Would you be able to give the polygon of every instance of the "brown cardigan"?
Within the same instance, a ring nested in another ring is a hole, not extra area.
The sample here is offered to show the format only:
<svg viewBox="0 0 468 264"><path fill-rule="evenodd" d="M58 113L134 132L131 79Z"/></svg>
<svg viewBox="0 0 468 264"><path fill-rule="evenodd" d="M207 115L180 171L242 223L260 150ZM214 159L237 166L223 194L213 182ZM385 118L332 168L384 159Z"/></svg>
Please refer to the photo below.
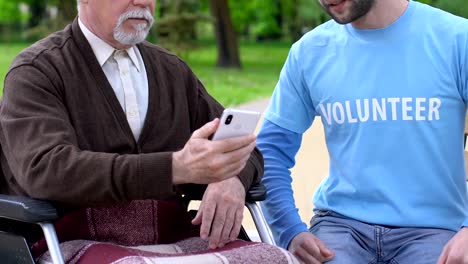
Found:
<svg viewBox="0 0 468 264"><path fill-rule="evenodd" d="M149 102L147 115L139 141L135 142L124 113L93 52L75 20L72 24L35 44L18 55L12 64L6 78L3 98L0 108L0 142L2 147L1 164L4 176L0 178L0 193L19 194L76 206L88 206L107 205L141 199L164 199L172 197L176 194L172 181L172 153L183 148L192 132L214 118L219 116L224 108L213 99L187 65L177 57L161 48L146 42L138 46L144 61L149 81ZM263 161L259 151L255 150L240 177L246 189L263 175ZM187 185L196 189L201 186Z"/></svg>

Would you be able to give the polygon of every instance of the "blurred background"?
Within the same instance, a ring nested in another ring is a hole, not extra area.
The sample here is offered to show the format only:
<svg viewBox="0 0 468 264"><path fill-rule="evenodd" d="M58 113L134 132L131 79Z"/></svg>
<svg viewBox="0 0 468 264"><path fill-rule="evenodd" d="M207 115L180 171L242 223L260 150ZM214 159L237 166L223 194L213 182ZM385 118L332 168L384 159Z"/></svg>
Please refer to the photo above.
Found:
<svg viewBox="0 0 468 264"><path fill-rule="evenodd" d="M317 0L157 0L156 11L156 23L148 40L172 51L186 60L211 93L225 106L230 106L269 96L277 82L278 76L291 44L305 33L330 18L321 10ZM0 0L0 89L3 89L3 80L9 65L16 54L29 45L55 31L62 29L77 16L76 0ZM465 0L425 0L421 1L463 16L468 16L468 6Z"/></svg>
<svg viewBox="0 0 468 264"><path fill-rule="evenodd" d="M225 106L237 106L241 108L263 111L276 84L281 69L292 43L299 39L303 34L329 19L320 7L317 0L157 0L155 16L156 21L148 40L174 52L185 60L215 98ZM61 29L75 19L77 9L75 0L0 0L0 95L3 88L3 81L11 61L21 50L51 33ZM296 166L293 170L293 184L295 200L302 219L307 223L312 215L312 195L319 183L328 173L328 154L325 144L322 123L318 119L304 136L302 145L296 158ZM419 0L460 16L468 17L468 5L466 0ZM246 229L253 230L251 219L247 217Z"/></svg>
<svg viewBox="0 0 468 264"><path fill-rule="evenodd" d="M174 52L185 60L205 85L211 94L227 107L270 95L276 83L280 71L292 42L300 38L302 34L329 18L321 11L318 1L292 0L157 0L154 25L148 40ZM0 82L3 89L3 79L14 56L27 46L53 32L61 29L74 20L77 14L76 0L0 0Z"/></svg>

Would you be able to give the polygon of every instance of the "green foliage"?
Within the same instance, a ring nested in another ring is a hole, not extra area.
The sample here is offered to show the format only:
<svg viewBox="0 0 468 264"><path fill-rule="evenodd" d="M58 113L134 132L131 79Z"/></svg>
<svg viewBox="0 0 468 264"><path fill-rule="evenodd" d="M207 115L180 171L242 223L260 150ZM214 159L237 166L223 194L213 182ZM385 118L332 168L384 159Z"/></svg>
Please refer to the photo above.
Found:
<svg viewBox="0 0 468 264"><path fill-rule="evenodd" d="M431 5L433 6L449 12L456 15L463 17L468 18L468 6L466 0L417 0L420 2Z"/></svg>
<svg viewBox="0 0 468 264"><path fill-rule="evenodd" d="M1 0L0 3L0 23L3 24L11 24L17 22L21 22L21 14L19 8L19 4L17 1Z"/></svg>
<svg viewBox="0 0 468 264"><path fill-rule="evenodd" d="M184 58L195 73L200 79L212 96L222 103L225 106L233 106L260 98L270 97L278 80L279 74L286 58L290 47L290 42L270 42L260 44L256 42L241 42L240 49L241 58L243 65L243 70L234 70L218 69L213 67L216 61L216 48L214 44L210 43L200 48L189 56Z"/></svg>
<svg viewBox="0 0 468 264"><path fill-rule="evenodd" d="M301 8L299 8L298 17L300 17L305 23L309 29L311 29L320 24L330 19L330 17L325 12L321 6L318 1L309 1L301 0Z"/></svg>
<svg viewBox="0 0 468 264"><path fill-rule="evenodd" d="M436 1L432 1L436 3L433 5L441 9L449 12L456 15L468 18L468 8L467 1L465 0L440 0Z"/></svg>
<svg viewBox="0 0 468 264"><path fill-rule="evenodd" d="M229 1L232 19L235 27L237 31L246 35L250 35L256 38L266 38L277 35L281 33L281 26L276 19L281 14L278 5L278 0L238 0L236 1Z"/></svg>
<svg viewBox="0 0 468 264"><path fill-rule="evenodd" d="M16 55L22 50L28 46L28 44L16 44L12 45L8 44L0 44L0 87L3 91L4 79L6 74L11 63Z"/></svg>
<svg viewBox="0 0 468 264"><path fill-rule="evenodd" d="M238 0L229 2L232 16L236 30L245 36L248 36L254 39L273 39L281 37L295 40L302 35L304 30L308 30L329 19L320 6L317 1L303 0Z"/></svg>
<svg viewBox="0 0 468 264"><path fill-rule="evenodd" d="M249 26L249 22L253 21L255 16L254 10L252 6L256 2L254 1L239 0L237 1L229 1L229 4L231 13L231 17L235 28L237 32L247 33L248 28Z"/></svg>
<svg viewBox="0 0 468 264"><path fill-rule="evenodd" d="M0 41L4 41L8 42L15 41L30 41L37 40L57 30L61 29L73 19L76 15L76 0L0 0ZM57 14L52 17L50 12L54 8L58 10Z"/></svg>
<svg viewBox="0 0 468 264"><path fill-rule="evenodd" d="M426 4L428 4L433 5L434 1L435 0L420 0L418 1Z"/></svg>
<svg viewBox="0 0 468 264"><path fill-rule="evenodd" d="M279 23L278 18L281 16L277 0L264 0L262 1L252 1L252 6L256 12L255 11L256 16L255 17L256 23L252 27L252 33L256 36L261 38L265 38L277 36L281 34L281 26Z"/></svg>
<svg viewBox="0 0 468 264"><path fill-rule="evenodd" d="M206 16L202 14L197 14L184 12L179 14L169 14L157 20L155 26L152 31L155 34L157 42L161 45L175 53L180 55L195 47L194 42L196 38L196 24L202 21L210 21L211 17Z"/></svg>
<svg viewBox="0 0 468 264"><path fill-rule="evenodd" d="M281 38L291 40L295 40L306 31L311 29L329 19L320 6L319 1L314 0L229 0L232 19L236 30L245 39L276 39ZM0 0L0 39L11 39L12 35L19 35L24 31L28 32L23 37L35 39L62 27L63 23L71 21L69 16L57 18L58 21L47 21L47 16L38 28L30 29L28 28L32 14L20 13L19 4L26 4L30 6L54 6L62 10L58 12L59 17L68 12L61 11L71 9L62 7L71 6L74 11L76 4L76 0ZM167 12L177 15L182 15L190 19L184 21L189 21L196 17L206 16L210 15L208 0L158 0L157 5L157 12L158 21L163 8ZM468 6L466 0L416 0L445 10L454 14L468 18ZM213 37L213 32L209 28L211 22L196 23L198 27L202 26L203 37ZM195 31L192 24L186 31ZM176 6L183 6L183 10L175 10Z"/></svg>
<svg viewBox="0 0 468 264"><path fill-rule="evenodd" d="M194 42L197 37L197 26L198 22L211 21L211 16L200 11L200 8L198 0L162 0L159 7L156 12L156 20L155 25L152 30L152 35L156 37L156 42L175 53L181 55L193 49L195 46Z"/></svg>
<svg viewBox="0 0 468 264"><path fill-rule="evenodd" d="M279 34L290 39L295 40L307 31L331 18L324 12L318 0L235 0L229 2L231 8L231 12L235 27L238 32L253 39L260 39L272 37L275 38ZM447 11L460 16L468 18L468 5L466 0L419 0L419 1Z"/></svg>

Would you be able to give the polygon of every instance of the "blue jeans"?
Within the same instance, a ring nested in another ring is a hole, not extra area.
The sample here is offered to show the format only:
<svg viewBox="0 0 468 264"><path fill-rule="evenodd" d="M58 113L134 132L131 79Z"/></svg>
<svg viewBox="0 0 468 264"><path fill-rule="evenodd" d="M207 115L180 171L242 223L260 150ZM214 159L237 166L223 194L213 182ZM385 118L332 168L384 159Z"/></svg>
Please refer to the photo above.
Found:
<svg viewBox="0 0 468 264"><path fill-rule="evenodd" d="M315 235L325 243L327 247L335 252L335 258L327 263L346 264L435 264L447 242L455 235L454 231L440 229L420 228L401 228L375 225L365 223L351 219L331 211L326 211L316 210L311 222L310 232Z"/></svg>

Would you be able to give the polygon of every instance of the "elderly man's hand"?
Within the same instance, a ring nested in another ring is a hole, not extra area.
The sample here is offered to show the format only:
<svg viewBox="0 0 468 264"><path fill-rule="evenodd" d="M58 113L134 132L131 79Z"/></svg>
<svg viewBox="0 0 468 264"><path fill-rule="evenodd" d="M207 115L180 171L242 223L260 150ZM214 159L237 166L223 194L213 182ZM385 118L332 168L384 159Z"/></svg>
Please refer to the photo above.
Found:
<svg viewBox="0 0 468 264"><path fill-rule="evenodd" d="M208 184L224 180L238 175L245 166L248 159L255 146L256 137L251 135L233 138L216 141L212 141L208 139L216 130L219 124L219 119L215 119L194 132L191 137L182 150L174 153L172 166L173 172L173 184L180 184L190 183L201 184Z"/></svg>
<svg viewBox="0 0 468 264"><path fill-rule="evenodd" d="M437 263L438 264L468 264L468 227L464 227L450 240L444 248L442 253Z"/></svg>
<svg viewBox="0 0 468 264"><path fill-rule="evenodd" d="M201 224L200 235L202 239L209 239L209 244L210 248L214 249L218 247L222 247L227 243L236 239L240 231L243 218L244 205L245 201L245 188L237 177L233 177L220 182L209 184L205 192L198 212L192 223L196 225Z"/></svg>

